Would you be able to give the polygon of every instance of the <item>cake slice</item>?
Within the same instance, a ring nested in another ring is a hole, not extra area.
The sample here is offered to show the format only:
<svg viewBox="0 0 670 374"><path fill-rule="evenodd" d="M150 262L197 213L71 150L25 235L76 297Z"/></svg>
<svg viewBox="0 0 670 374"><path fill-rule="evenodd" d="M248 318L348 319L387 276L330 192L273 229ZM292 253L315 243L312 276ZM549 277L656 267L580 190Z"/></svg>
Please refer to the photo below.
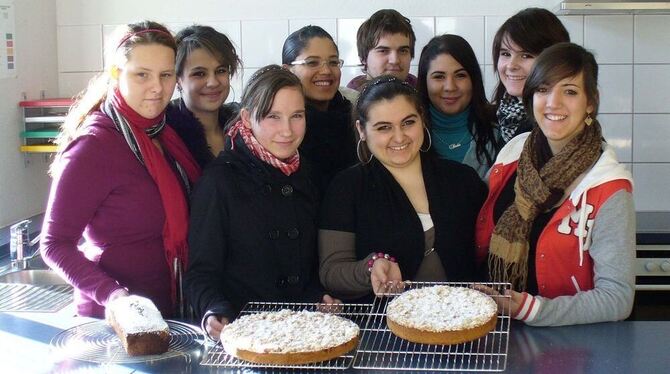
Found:
<svg viewBox="0 0 670 374"><path fill-rule="evenodd" d="M134 295L117 298L106 306L106 319L120 339L128 355L133 356L162 354L168 350L170 340L169 327L152 301L146 298Z"/></svg>

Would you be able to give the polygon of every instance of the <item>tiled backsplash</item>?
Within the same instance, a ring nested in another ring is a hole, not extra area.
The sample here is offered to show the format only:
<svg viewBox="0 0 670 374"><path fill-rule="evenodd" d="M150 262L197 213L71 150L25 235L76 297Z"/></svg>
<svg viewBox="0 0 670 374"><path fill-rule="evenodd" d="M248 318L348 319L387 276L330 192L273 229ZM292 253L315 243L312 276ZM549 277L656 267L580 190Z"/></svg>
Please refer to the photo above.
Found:
<svg viewBox="0 0 670 374"><path fill-rule="evenodd" d="M600 117L607 140L616 147L619 158L632 170L635 180L635 198L637 211L670 211L670 196L666 186L670 185L670 70L670 15L605 15L599 16L560 16L574 41L593 51L600 65L600 86L601 94ZM238 48L244 65L237 78L232 82L234 92L229 99L239 101L243 84L254 71L265 64L281 62L281 47L288 34L305 25L314 24L323 27L335 37L345 64L342 76L342 86L360 72L356 48L356 31L365 18L320 18L315 19L242 20L238 21L204 22L227 34ZM102 44L105 36L111 32L115 25L58 25L59 81L60 95L69 97L80 91L91 77L103 68ZM497 29L507 16L463 16L459 17L410 17L418 38L412 70L415 74L422 46L435 34L450 33L462 35L470 42L482 66L487 91L491 92L496 82L491 64L491 41ZM166 23L174 32L186 26L189 22Z"/></svg>

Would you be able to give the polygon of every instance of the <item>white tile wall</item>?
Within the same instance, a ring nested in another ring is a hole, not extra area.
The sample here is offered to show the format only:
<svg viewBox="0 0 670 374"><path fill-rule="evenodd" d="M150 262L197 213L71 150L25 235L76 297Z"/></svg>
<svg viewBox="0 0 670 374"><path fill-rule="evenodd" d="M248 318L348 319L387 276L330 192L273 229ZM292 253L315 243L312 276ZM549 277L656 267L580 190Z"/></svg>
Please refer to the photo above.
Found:
<svg viewBox="0 0 670 374"><path fill-rule="evenodd" d="M634 198L637 211L670 211L670 195L667 188L670 183L670 163L649 164L645 163L639 163L633 165L634 191Z"/></svg>
<svg viewBox="0 0 670 374"><path fill-rule="evenodd" d="M634 16L634 57L636 63L670 63L670 17L662 15L651 15L639 16Z"/></svg>
<svg viewBox="0 0 670 374"><path fill-rule="evenodd" d="M659 64L657 65L635 65L634 69L635 75L635 84L634 91L635 113L670 113L670 64Z"/></svg>
<svg viewBox="0 0 670 374"><path fill-rule="evenodd" d="M288 35L288 20L264 20L262 21L241 21L241 28L242 50L242 59L246 67L251 68L259 68L269 64L276 64L281 63L281 52L283 44Z"/></svg>
<svg viewBox="0 0 670 374"><path fill-rule="evenodd" d="M636 124L634 142L633 146L635 150L633 162L663 162L670 163L670 148L668 144L670 141L670 114L639 114L634 116L634 120Z"/></svg>
<svg viewBox="0 0 670 374"><path fill-rule="evenodd" d="M322 28L332 36L335 41L337 37L337 21L334 19L293 19L289 21L289 34L294 32L305 26L311 25L318 26Z"/></svg>
<svg viewBox="0 0 670 374"><path fill-rule="evenodd" d="M450 34L454 34L459 35L466 39L473 49L479 63L483 64L485 60L485 55L491 52L485 51L484 28L484 17L436 17L435 26L435 35Z"/></svg>
<svg viewBox="0 0 670 374"><path fill-rule="evenodd" d="M59 72L83 72L98 71L102 70L102 30L101 25L87 25L85 26L59 26L57 38L59 55L58 60Z"/></svg>
<svg viewBox="0 0 670 374"><path fill-rule="evenodd" d="M670 198L666 185L670 184L670 150L666 145L670 140L670 36L670 15L609 15L605 16L560 16L570 35L573 42L583 45L595 53L600 64L599 86L601 94L600 118L605 137L615 148L618 156L634 173L637 210L670 210ZM280 62L282 45L289 33L307 24L316 24L327 30L336 40L345 63L342 73L342 85L361 73L356 48L356 33L360 25L372 11L347 13L347 18L294 18L254 20L228 18L224 21L203 22L171 17L169 25L175 29L196 22L210 25L227 34L238 48L245 67L231 83L233 87L229 99L239 101L243 85L254 71L267 64ZM418 40L411 70L415 74L422 46L435 34L452 33L464 36L473 47L483 70L485 87L489 96L496 82L491 63L491 45L494 34L508 16L500 13L452 13L445 10L427 17L425 12L418 14L405 13L415 27ZM69 96L79 92L96 72L102 69L102 39L116 26L110 23L124 20L114 19L108 24L70 24L58 26L59 63L59 85L61 95ZM510 10L510 15L519 9Z"/></svg>
<svg viewBox="0 0 670 374"><path fill-rule="evenodd" d="M600 110L600 113L632 113L632 65L601 65L599 67Z"/></svg>
<svg viewBox="0 0 670 374"><path fill-rule="evenodd" d="M340 56L345 62L345 66L356 66L360 64L360 60L357 53L356 44L356 37L358 29L365 20L365 18L357 18L353 19L337 19L337 28L338 32L337 37L337 41L340 52Z"/></svg>
<svg viewBox="0 0 670 374"><path fill-rule="evenodd" d="M599 64L608 63L631 63L633 60L633 20L632 16L622 15L614 15L612 16L591 16L585 17L584 24L584 46L594 53Z"/></svg>
<svg viewBox="0 0 670 374"><path fill-rule="evenodd" d="M612 145L615 149L619 161L628 163L632 161L632 114L601 114L597 117L602 126L603 136L606 140L608 144Z"/></svg>
<svg viewBox="0 0 670 374"><path fill-rule="evenodd" d="M411 63L413 65L418 65L420 55L423 48L435 35L435 17L422 17L420 18L409 18L416 37L415 46L415 54L414 58Z"/></svg>

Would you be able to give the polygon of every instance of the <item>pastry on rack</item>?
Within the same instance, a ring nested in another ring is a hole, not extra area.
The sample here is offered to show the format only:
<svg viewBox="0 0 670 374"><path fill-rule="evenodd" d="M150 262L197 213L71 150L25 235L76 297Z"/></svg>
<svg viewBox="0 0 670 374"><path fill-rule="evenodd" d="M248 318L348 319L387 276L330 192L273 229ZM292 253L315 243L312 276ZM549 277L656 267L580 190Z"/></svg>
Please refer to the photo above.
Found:
<svg viewBox="0 0 670 374"><path fill-rule="evenodd" d="M354 349L358 343L359 327L350 320L333 314L305 311L295 311L284 309L279 311L251 314L242 316L223 328L220 337L223 346L227 353L237 358L255 363L283 365L305 364L329 360L340 356Z"/></svg>
<svg viewBox="0 0 670 374"><path fill-rule="evenodd" d="M394 334L406 340L417 343L446 345L461 343L474 340L484 336L495 328L497 319L497 304L491 297L479 291L468 288L441 285L414 289L406 291L388 303L386 313L388 327Z"/></svg>
<svg viewBox="0 0 670 374"><path fill-rule="evenodd" d="M120 339L128 355L133 356L162 354L168 350L170 340L169 327L152 301L146 298L134 295L117 298L106 305L106 319Z"/></svg>

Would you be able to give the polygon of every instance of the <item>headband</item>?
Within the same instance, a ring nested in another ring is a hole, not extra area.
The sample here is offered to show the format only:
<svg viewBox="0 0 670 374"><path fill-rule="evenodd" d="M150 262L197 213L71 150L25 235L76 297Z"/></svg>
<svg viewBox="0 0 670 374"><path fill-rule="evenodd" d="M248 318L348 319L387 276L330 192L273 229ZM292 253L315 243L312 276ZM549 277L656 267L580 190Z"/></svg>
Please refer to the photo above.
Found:
<svg viewBox="0 0 670 374"><path fill-rule="evenodd" d="M138 31L127 34L118 44L116 48L117 49L121 47L126 41L134 36L150 32L154 32L172 37L170 33L160 29L144 29Z"/></svg>

